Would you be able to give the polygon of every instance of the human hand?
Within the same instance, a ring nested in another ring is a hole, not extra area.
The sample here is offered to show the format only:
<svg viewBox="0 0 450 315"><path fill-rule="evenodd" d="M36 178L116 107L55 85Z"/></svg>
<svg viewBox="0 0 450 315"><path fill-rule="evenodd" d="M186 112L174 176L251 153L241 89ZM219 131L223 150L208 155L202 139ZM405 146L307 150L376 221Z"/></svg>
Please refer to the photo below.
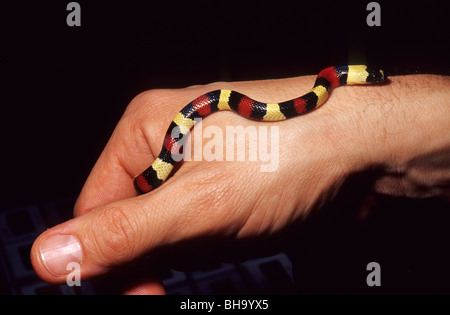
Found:
<svg viewBox="0 0 450 315"><path fill-rule="evenodd" d="M254 122L230 112L217 113L203 120L203 127L218 126L225 135L226 126L256 126L267 125L279 127L279 164L275 172L261 172L262 161L186 161L170 179L159 188L147 194L137 197L132 184L132 178L148 166L159 152L163 137L171 121L180 108L196 97L209 91L221 88L233 89L263 102L276 102L293 98L302 94L312 86L315 76L290 79L233 83L219 83L176 90L153 90L137 96L128 107L88 178L75 206L75 218L45 231L34 243L31 254L33 266L40 277L49 282L65 282L67 262L74 261L80 262L82 279L109 272L113 267L125 264L147 253L151 255L156 249L188 239L211 236L239 239L274 233L303 218L339 193L340 185L349 175L382 165L382 172L373 187L387 193L406 193L392 180L399 171L408 174L410 162L414 157L440 152L450 146L448 127L448 105L444 94L450 84L446 78L427 76L393 77L390 85L342 87L335 90L324 106L308 115L274 123ZM163 289L157 281L150 280L130 288L129 293L162 293ZM428 103L427 92L431 97L428 115L419 115L421 102ZM414 126L429 127L429 131L417 130ZM429 187L436 183L434 176L428 183ZM65 255L62 245L69 245ZM431 190L437 194L443 191ZM203 138L203 146L208 144Z"/></svg>

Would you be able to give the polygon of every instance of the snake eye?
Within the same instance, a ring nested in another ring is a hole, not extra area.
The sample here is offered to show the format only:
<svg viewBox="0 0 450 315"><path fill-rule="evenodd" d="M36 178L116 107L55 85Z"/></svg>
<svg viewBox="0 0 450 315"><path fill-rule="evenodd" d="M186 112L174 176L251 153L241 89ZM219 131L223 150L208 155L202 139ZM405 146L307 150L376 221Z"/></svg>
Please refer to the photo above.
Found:
<svg viewBox="0 0 450 315"><path fill-rule="evenodd" d="M369 74L366 80L369 83L381 83L385 81L386 79L386 77L383 70L367 70Z"/></svg>

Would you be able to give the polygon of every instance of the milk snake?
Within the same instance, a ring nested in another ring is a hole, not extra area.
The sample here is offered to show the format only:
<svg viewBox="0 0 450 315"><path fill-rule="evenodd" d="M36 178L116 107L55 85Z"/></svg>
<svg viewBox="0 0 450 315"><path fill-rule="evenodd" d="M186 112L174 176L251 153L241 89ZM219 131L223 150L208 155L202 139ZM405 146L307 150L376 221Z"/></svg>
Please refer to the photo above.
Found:
<svg viewBox="0 0 450 315"><path fill-rule="evenodd" d="M259 121L278 121L305 114L321 106L327 99L332 90L338 86L362 84L375 84L385 82L387 78L383 70L373 69L363 65L350 65L324 68L317 76L313 88L306 94L297 98L279 103L263 103L252 99L238 92L225 89L212 91L200 96L185 106L175 117L169 127L165 136L160 154L147 169L134 178L134 187L139 194L150 192L160 186L169 176L176 162L173 158L172 153L177 153L182 144L183 139L195 124L194 118L203 118L212 113L223 110L231 110L244 117Z"/></svg>

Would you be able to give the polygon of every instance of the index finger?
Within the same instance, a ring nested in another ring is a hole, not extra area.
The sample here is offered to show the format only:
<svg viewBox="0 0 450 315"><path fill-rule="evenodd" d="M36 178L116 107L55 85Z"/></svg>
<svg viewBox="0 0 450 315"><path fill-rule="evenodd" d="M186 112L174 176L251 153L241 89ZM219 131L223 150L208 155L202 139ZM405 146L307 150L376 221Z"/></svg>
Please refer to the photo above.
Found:
<svg viewBox="0 0 450 315"><path fill-rule="evenodd" d="M74 207L74 215L79 216L92 210L110 203L116 201L136 196L136 192L133 187L132 182L133 177L146 165L153 160L153 154L149 143L139 126L128 121L135 119L132 117L128 117L126 112L116 127L112 135L99 158L95 164L82 189Z"/></svg>

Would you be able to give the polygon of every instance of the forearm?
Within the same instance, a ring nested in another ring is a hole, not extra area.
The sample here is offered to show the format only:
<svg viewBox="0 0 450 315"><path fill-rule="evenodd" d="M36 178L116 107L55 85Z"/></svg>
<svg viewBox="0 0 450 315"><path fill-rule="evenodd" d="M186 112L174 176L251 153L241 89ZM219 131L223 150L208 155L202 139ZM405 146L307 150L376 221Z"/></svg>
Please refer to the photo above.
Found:
<svg viewBox="0 0 450 315"><path fill-rule="evenodd" d="M346 117L341 117L341 124L352 151L342 146L341 150L348 152L349 159L358 160L360 167L380 167L381 175L375 183L374 187L376 191L383 193L413 197L427 197L431 196L448 197L450 188L450 77L427 75L393 76L388 85L369 87L361 89L341 90L336 98L340 100L340 95L353 98Z"/></svg>

